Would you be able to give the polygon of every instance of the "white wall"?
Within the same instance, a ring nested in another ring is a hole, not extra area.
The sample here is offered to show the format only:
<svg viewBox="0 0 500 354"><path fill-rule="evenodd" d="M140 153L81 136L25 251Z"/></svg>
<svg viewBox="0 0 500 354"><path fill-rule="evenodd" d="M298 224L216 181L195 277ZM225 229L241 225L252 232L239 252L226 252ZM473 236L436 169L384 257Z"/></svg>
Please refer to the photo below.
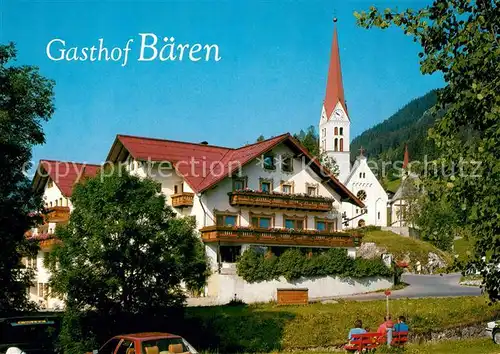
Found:
<svg viewBox="0 0 500 354"><path fill-rule="evenodd" d="M46 183L44 188L43 197L44 203L46 207L55 206L57 201L57 206L61 206L61 200L62 202L62 206L68 206L72 209L71 201L62 194L60 190L57 186L55 182L50 183L50 177ZM51 187L48 185L51 184Z"/></svg>
<svg viewBox="0 0 500 354"><path fill-rule="evenodd" d="M347 188L356 196L359 191L364 190L367 196L364 202L367 210L367 214L353 220L349 223L349 227L358 227L359 220L364 220L366 225L387 226L387 210L388 196L375 175L370 168L365 157L359 157L354 165L349 179L346 184ZM349 203L343 203L343 209L349 219L361 213L361 208Z"/></svg>
<svg viewBox="0 0 500 354"><path fill-rule="evenodd" d="M309 299L316 298L349 295L374 291L391 287L392 283L388 278L376 277L361 279L343 279L336 277L320 277L305 279L305 278L290 282L283 278L278 280L249 283L245 281L240 277L236 275L228 275L214 274L209 279L209 291L208 295L213 298L214 303L225 304L235 297L247 303L277 301L276 294L278 288L308 288Z"/></svg>

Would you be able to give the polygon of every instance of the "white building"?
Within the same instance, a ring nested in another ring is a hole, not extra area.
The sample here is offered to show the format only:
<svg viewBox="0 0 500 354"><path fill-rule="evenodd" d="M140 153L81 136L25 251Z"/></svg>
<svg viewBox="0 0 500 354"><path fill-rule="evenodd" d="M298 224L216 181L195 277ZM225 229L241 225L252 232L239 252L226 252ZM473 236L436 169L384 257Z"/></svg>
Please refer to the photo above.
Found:
<svg viewBox="0 0 500 354"><path fill-rule="evenodd" d="M351 168L350 158L350 126L351 122L344 96L337 33L335 28L332 45L326 91L319 124L320 144L320 151L334 159L339 167L338 179L365 204L364 208L348 203L343 203L344 223L349 227L355 227L367 225L387 226L387 215L388 195L367 163L366 157L361 153Z"/></svg>
<svg viewBox="0 0 500 354"><path fill-rule="evenodd" d="M57 161L45 160L41 160L37 168L33 181L33 187L36 192L42 192L45 206L48 212L44 215L44 223L26 233L26 237L34 242L38 242L40 247L36 257L27 257L23 260L26 266L33 269L35 274L34 281L30 289L29 295L30 299L46 309L62 308L63 302L59 299L51 295L49 287L50 272L44 267L44 259L46 255L58 241L54 238L54 232L57 225L67 223L72 209L71 198L73 186L83 176L94 176L100 166L96 165Z"/></svg>

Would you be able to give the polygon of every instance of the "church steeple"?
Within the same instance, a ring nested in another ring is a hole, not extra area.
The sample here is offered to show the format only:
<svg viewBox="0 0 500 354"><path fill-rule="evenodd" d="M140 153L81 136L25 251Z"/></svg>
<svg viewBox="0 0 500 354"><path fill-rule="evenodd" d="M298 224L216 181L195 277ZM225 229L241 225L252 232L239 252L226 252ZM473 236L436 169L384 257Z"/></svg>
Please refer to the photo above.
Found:
<svg viewBox="0 0 500 354"><path fill-rule="evenodd" d="M327 80L326 92L324 102L324 106L327 118L329 120L336 105L339 101L347 114L347 108L345 102L340 60L339 48L338 43L337 27L335 24L330 56L330 61ZM337 20L335 17L334 21L336 24Z"/></svg>
<svg viewBox="0 0 500 354"><path fill-rule="evenodd" d="M406 143L405 146L404 156L402 168L405 169L408 167L409 162L409 158L408 147Z"/></svg>

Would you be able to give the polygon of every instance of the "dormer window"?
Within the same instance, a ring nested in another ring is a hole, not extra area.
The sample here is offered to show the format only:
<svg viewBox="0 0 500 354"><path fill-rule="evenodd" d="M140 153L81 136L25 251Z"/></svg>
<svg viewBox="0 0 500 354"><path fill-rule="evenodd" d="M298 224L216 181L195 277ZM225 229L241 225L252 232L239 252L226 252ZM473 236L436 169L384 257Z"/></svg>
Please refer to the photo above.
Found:
<svg viewBox="0 0 500 354"><path fill-rule="evenodd" d="M281 167L283 172L293 172L293 160L291 156L284 155L283 157L282 155L282 160Z"/></svg>
<svg viewBox="0 0 500 354"><path fill-rule="evenodd" d="M275 170L274 158L274 154L270 152L265 154L264 153L263 161L263 165L264 169L271 170Z"/></svg>

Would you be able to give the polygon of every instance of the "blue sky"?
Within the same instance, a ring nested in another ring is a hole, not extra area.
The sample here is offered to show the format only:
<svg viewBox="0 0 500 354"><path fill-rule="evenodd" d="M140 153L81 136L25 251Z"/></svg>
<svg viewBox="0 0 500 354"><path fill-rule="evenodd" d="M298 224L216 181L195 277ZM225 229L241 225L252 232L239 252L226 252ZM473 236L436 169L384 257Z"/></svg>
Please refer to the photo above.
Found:
<svg viewBox="0 0 500 354"><path fill-rule="evenodd" d="M117 133L199 142L205 140L217 145L237 146L254 141L261 133L267 137L287 132L293 133L318 123L324 93L333 28L332 17L337 16L344 86L351 117L351 138L387 118L410 100L444 84L441 77L420 75L417 53L420 47L398 30L366 30L356 27L353 11L367 9L373 4L379 7L420 8L426 4L422 1L263 1L177 1L173 2L161 1L20 1L2 0L0 39L2 43L13 41L18 45L18 63L38 65L42 74L56 81L55 93L56 111L50 122L45 125L46 144L34 149L34 161L44 158L98 163L104 160ZM139 32L151 32L161 36L174 36L178 43L214 43L219 45L222 60L218 62L139 62L133 59L124 67L115 62L52 62L45 54L46 43L55 38L65 39L67 46L95 46L102 37L108 47L124 46L129 38L138 39Z"/></svg>

